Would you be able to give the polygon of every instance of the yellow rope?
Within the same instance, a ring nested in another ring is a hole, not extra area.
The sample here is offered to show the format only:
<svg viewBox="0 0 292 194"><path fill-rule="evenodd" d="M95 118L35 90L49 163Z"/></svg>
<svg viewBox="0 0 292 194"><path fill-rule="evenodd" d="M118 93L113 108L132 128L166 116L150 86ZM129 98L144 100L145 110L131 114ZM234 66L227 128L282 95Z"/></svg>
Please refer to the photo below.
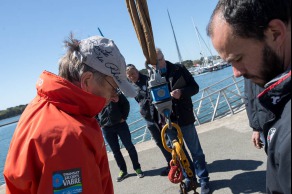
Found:
<svg viewBox="0 0 292 194"><path fill-rule="evenodd" d="M148 9L147 1L145 0L126 0L127 7L137 36L145 57L148 64L156 65L157 61L156 54L154 39L151 22Z"/></svg>

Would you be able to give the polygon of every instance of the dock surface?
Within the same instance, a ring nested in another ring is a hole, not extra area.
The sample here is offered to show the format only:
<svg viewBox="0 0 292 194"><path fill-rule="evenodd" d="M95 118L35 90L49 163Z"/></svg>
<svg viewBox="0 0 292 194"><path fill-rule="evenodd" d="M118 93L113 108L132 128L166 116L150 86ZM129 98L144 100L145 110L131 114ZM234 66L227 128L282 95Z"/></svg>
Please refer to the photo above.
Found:
<svg viewBox="0 0 292 194"><path fill-rule="evenodd" d="M265 183L266 155L263 149L259 150L254 147L251 142L252 129L249 126L245 110L233 115L197 127L198 132L201 144L205 154L210 177L210 183L211 193L218 194L235 194L258 193L265 193ZM119 183L115 181L119 171L112 154L108 153L110 167L115 190L115 194L179 194L179 185L173 184L165 177L160 176L160 171L166 166L166 162L162 155L160 150L156 146L153 140L136 145L141 166L145 174L145 178L139 179L135 174L129 157L125 149L122 149L128 168L129 177ZM0 194L5 194L4 187L0 187ZM200 193L200 187L196 191Z"/></svg>

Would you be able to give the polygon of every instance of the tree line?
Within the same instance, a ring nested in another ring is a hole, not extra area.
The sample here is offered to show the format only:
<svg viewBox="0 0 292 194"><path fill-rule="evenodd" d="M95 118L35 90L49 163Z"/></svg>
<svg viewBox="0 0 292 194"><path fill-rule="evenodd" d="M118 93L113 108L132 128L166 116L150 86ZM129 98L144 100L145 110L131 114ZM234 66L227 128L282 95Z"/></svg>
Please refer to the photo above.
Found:
<svg viewBox="0 0 292 194"><path fill-rule="evenodd" d="M12 117L17 116L23 113L24 109L26 108L27 104L25 105L21 105L9 108L8 108L5 110L0 110L0 120Z"/></svg>

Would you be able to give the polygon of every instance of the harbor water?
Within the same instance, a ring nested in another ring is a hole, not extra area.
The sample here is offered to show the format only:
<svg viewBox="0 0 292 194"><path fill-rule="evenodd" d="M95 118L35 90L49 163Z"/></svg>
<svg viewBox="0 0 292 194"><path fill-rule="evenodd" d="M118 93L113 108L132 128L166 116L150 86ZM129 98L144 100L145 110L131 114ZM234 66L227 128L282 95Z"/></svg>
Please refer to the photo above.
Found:
<svg viewBox="0 0 292 194"><path fill-rule="evenodd" d="M1 186L4 182L3 174L3 170L9 145L15 129L17 125L17 123L14 123L0 127L0 174L1 172L0 179L0 184ZM205 88L228 77L232 75L232 69L231 67L227 67L227 68L217 71L202 74L195 76L195 81L199 84L200 88L200 89ZM139 106L135 100L131 98L129 99L130 105L130 113L127 122L131 123L141 118L139 111ZM0 126L6 123L9 123L18 120L20 116L16 116L18 117L9 118L9 119L0 120ZM135 130L135 125L131 125L130 130ZM193 100L200 98L200 96L195 96L194 95Z"/></svg>
<svg viewBox="0 0 292 194"><path fill-rule="evenodd" d="M4 127L0 127L0 173L1 171L0 180L0 184L1 186L4 182L3 174L3 170L8 149L10 144L11 139L13 135L14 130L16 127L17 123L13 123L13 124L2 126ZM0 125L13 122L18 120L20 116L15 117L2 120L0 120Z"/></svg>

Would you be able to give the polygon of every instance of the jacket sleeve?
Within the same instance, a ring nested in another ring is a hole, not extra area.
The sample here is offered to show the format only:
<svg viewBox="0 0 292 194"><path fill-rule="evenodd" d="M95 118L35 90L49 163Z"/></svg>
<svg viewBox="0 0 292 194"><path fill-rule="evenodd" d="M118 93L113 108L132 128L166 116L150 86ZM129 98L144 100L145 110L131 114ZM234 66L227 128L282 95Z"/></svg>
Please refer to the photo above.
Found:
<svg viewBox="0 0 292 194"><path fill-rule="evenodd" d="M6 189L6 194L27 194L38 193L47 194L54 193L55 189L59 188L59 184L62 179L66 177L65 173L74 173L75 177L74 180L79 182L69 183L76 188L82 190L82 193L88 194L95 190L102 194L114 194L109 168L108 161L103 139L102 141L101 131L98 136L94 135L91 133L84 136L79 136L75 133L68 133L69 130L65 128L60 130L56 129L54 133L48 133L46 137L40 140L36 139L26 143L26 145L18 148L21 154L17 154L17 152L8 158L9 165L6 166L5 179L7 184ZM68 177L68 180L73 180L73 178ZM96 143L90 145L88 142ZM94 129L86 129L92 131Z"/></svg>
<svg viewBox="0 0 292 194"><path fill-rule="evenodd" d="M40 177L41 173L40 167L38 169L39 163L35 161L35 165L31 165L33 160L35 159L36 154L31 153L36 151L33 145L28 149L23 142L18 143L12 142L7 158L4 171L4 176L6 184L6 194L26 194L37 193L38 184L35 177ZM21 160L21 166L19 162L20 162ZM38 161L40 160L35 160Z"/></svg>
<svg viewBox="0 0 292 194"><path fill-rule="evenodd" d="M257 118L257 108L256 95L257 97L256 90L256 85L249 80L250 79L246 79L244 80L245 84L245 92L244 90L245 104L246 110L249 122L249 126L254 130L252 131L261 131L258 119Z"/></svg>
<svg viewBox="0 0 292 194"><path fill-rule="evenodd" d="M129 113L130 109L130 105L129 102L126 97L122 94L119 97L119 101L118 101L120 109L122 115L122 119L127 120Z"/></svg>
<svg viewBox="0 0 292 194"><path fill-rule="evenodd" d="M199 91L199 86L189 71L183 66L182 68L181 66L182 75L184 78L186 82L186 86L182 88L181 89L181 93L182 93L181 97L184 98L188 98L198 93Z"/></svg>
<svg viewBox="0 0 292 194"><path fill-rule="evenodd" d="M278 155L279 158L277 158L279 162L277 175L279 178L279 183L281 188L284 193L291 193L291 132L282 142L281 147L282 147L281 151ZM291 120L290 122L290 132L291 130Z"/></svg>

